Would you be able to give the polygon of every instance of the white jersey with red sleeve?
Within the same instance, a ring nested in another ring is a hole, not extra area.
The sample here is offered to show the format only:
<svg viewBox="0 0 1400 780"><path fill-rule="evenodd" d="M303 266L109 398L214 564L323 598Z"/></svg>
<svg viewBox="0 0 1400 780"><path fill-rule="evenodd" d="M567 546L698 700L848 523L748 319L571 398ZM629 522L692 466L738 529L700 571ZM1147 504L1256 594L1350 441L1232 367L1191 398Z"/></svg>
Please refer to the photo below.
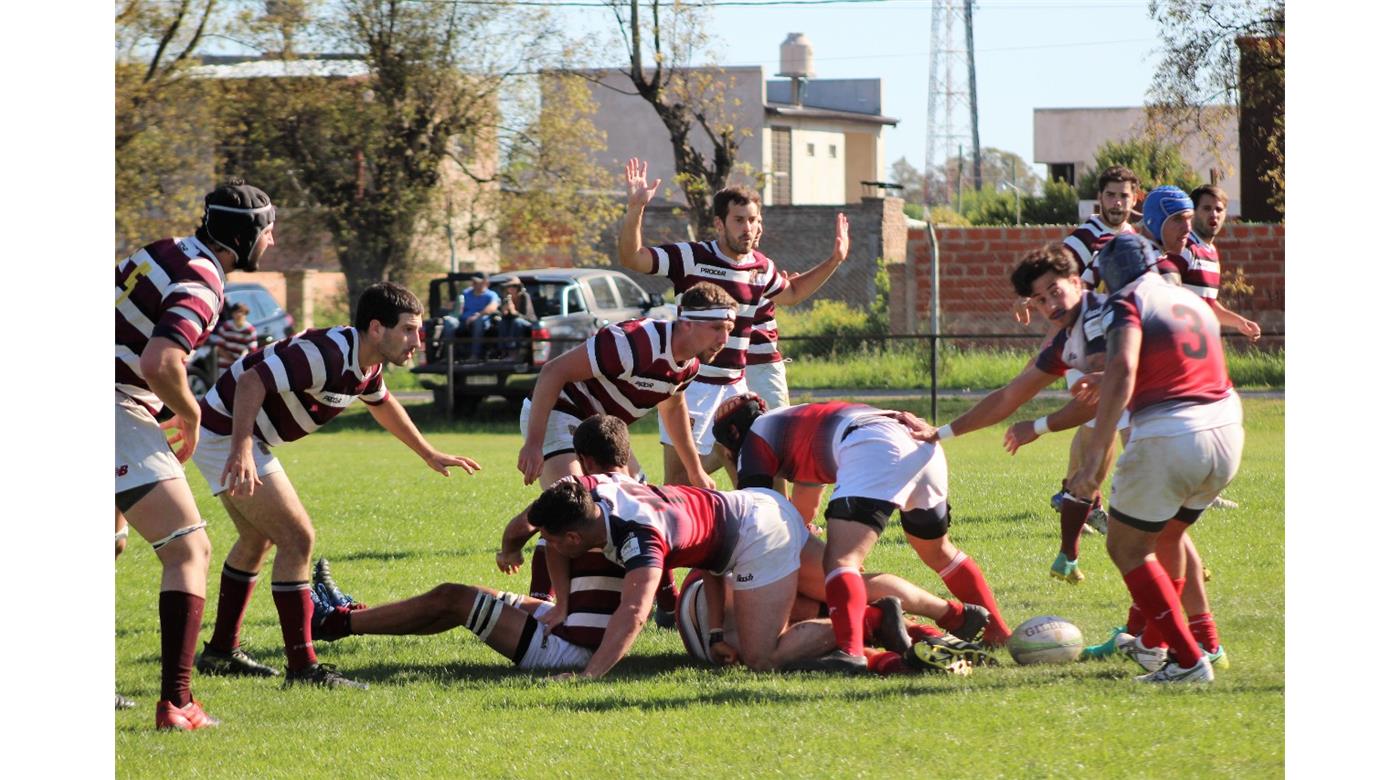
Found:
<svg viewBox="0 0 1400 780"><path fill-rule="evenodd" d="M585 347L593 374L588 380L566 384L553 408L582 420L597 413L618 417L630 424L673 395L684 390L698 374L701 365L697 357L683 363L677 361L673 353L674 323L651 319L635 319L607 326L586 342Z"/></svg>
<svg viewBox="0 0 1400 780"><path fill-rule="evenodd" d="M772 487L774 477L814 484L835 484L838 476L838 449L844 433L873 416L883 416L882 411L866 405L840 401L800 404L766 412L754 420L736 456L739 487Z"/></svg>
<svg viewBox="0 0 1400 780"><path fill-rule="evenodd" d="M1113 238L1118 235L1136 232L1131 224L1125 224L1121 232L1116 232L1107 226L1098 215L1093 215L1064 239L1063 246L1070 250L1079 262L1081 271L1081 277L1085 283L1086 288L1092 290L1097 288L1101 280L1097 262L1098 252Z"/></svg>
<svg viewBox="0 0 1400 780"><path fill-rule="evenodd" d="M1141 343L1133 393L1129 403L1134 440L1147 437L1182 435L1242 421L1241 409L1226 368L1218 318L1200 297L1163 279L1159 274L1146 273L1111 297L1112 310L1106 317L1108 334L1125 328L1141 331Z"/></svg>
<svg viewBox="0 0 1400 780"><path fill-rule="evenodd" d="M1159 265L1159 271L1173 271L1179 276L1182 286L1208 301L1218 299L1220 280L1220 265L1218 253L1214 246L1204 243L1193 233L1189 233L1184 253L1180 255L1173 253L1166 254Z"/></svg>
<svg viewBox="0 0 1400 780"><path fill-rule="evenodd" d="M382 363L362 372L358 360L360 337L354 327L341 326L325 329L309 329L240 358L220 378L201 402L202 426L217 435L232 435L232 417L237 380L246 372L253 371L267 392L254 427L255 438L273 446L302 438L323 426L358 398L368 404L379 405L389 395L382 378Z"/></svg>
<svg viewBox="0 0 1400 780"><path fill-rule="evenodd" d="M140 356L151 339L159 337L169 339L188 351L193 351L208 339L214 328L223 302L224 272L214 253L195 237L163 239L150 244L116 264L115 320L116 346L116 389L145 406L154 414L162 410L163 404L150 388L140 368Z"/></svg>
<svg viewBox="0 0 1400 780"><path fill-rule="evenodd" d="M677 485L659 486L641 484L624 475L604 474L572 477L587 488L604 513L608 538L603 547L604 555L629 571L644 567L667 568L690 567L721 573L731 567L740 538L741 527L749 502L743 492L723 492Z"/></svg>
<svg viewBox="0 0 1400 780"><path fill-rule="evenodd" d="M787 289L789 281L766 256L755 250L746 261L737 260L724 255L716 241L690 242L651 247L652 265L648 274L670 278L677 296L701 281L714 283L723 289L739 303L735 325L724 347L711 363L701 365L697 382L708 384L725 385L736 383L742 378L750 345L754 320L761 306Z"/></svg>
<svg viewBox="0 0 1400 780"><path fill-rule="evenodd" d="M1095 292L1085 291L1081 298L1075 322L1070 327L1059 330L1036 358L1035 365L1038 370L1056 376L1064 376L1071 370L1086 373L1098 370L1091 361L1094 355L1103 355L1105 348L1103 319L1108 310L1108 297Z"/></svg>

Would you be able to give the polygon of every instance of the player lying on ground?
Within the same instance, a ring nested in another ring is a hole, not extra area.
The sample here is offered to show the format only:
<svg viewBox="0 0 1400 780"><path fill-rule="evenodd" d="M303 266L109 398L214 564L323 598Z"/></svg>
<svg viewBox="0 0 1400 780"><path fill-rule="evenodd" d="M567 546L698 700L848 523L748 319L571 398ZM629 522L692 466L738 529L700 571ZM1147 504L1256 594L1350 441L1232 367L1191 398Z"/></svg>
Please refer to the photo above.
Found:
<svg viewBox="0 0 1400 780"><path fill-rule="evenodd" d="M1107 326L1106 370L1101 386L1097 422L1083 466L1070 482L1069 489L1082 495L1096 488L1098 469L1114 433L1106 428L1127 409L1132 411L1133 433L1117 463L1110 501L1108 553L1122 573L1134 603L1148 619L1143 634L1124 648L1149 672L1137 679L1150 683L1211 682L1214 678L1211 660L1189 630L1174 579L1185 575L1185 557L1180 545L1186 530L1233 478L1240 465L1244 440L1241 405L1226 372L1219 322L1200 298L1155 274L1156 254L1144 238L1123 236L1107 244L1099 260L1111 297ZM1158 561L1164 550L1174 557Z"/></svg>
<svg viewBox="0 0 1400 780"><path fill-rule="evenodd" d="M276 545L272 589L287 656L286 684L308 683L332 687L367 687L319 664L310 637L312 606L308 571L315 533L310 518L270 447L309 436L359 398L365 402L373 419L422 458L428 467L446 476L454 466L472 474L479 466L473 459L438 452L424 438L400 404L383 385L383 363L405 364L420 344L421 304L408 289L388 281L368 286L357 303L354 326L307 330L237 360L201 402L203 431L195 462L213 494L219 497L239 534L224 563L215 627L197 666L204 673L271 677L277 670L252 660L240 647L238 634L267 552Z"/></svg>
<svg viewBox="0 0 1400 780"><path fill-rule="evenodd" d="M798 405L766 413L759 398L747 395L727 402L715 422L716 441L736 458L740 488L762 488L778 475L795 482L794 499L809 516L815 512L822 484L838 484L826 510L828 539L822 566L826 573L824 592L837 635L838 651L827 659L833 666L865 665L857 622L867 598L859 568L893 513L899 509L906 538L925 564L937 572L950 591L966 604L976 604L987 609L992 619L984 636L990 644L1003 644L1011 632L999 612L993 595L974 559L954 546L946 535L951 518L947 497L947 467L941 446L914 440L902 419L913 415L842 402Z"/></svg>

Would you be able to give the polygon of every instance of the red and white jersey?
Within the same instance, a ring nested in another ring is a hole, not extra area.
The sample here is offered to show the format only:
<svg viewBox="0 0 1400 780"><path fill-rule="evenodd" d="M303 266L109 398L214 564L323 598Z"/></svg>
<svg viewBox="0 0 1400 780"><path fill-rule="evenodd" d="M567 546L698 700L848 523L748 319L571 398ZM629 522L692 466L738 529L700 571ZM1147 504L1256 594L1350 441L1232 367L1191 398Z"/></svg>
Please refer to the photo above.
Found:
<svg viewBox="0 0 1400 780"><path fill-rule="evenodd" d="M1063 241L1063 245L1073 253L1080 263L1081 274L1087 288L1092 290L1097 288L1101 279L1097 265L1097 253L1113 238L1118 235L1137 232L1130 223L1125 223L1121 232L1115 232L1104 223L1099 215L1093 215L1077 228Z"/></svg>
<svg viewBox="0 0 1400 780"><path fill-rule="evenodd" d="M567 613L563 623L550 631L552 635L576 645L595 650L601 645L608 621L620 605L623 579L625 570L598 551L590 551L570 561L570 581Z"/></svg>
<svg viewBox="0 0 1400 780"><path fill-rule="evenodd" d="M754 498L740 491L724 492L677 485L656 486L638 483L626 475L610 474L570 477L585 486L604 513L608 533L602 554L628 571L643 567L668 568L701 568L714 572L723 572L732 566L742 524Z"/></svg>
<svg viewBox="0 0 1400 780"><path fill-rule="evenodd" d="M231 318L221 323L214 332L213 339L216 349L219 370L223 371L233 364L236 360L253 350L256 344L257 336L256 326L246 320L242 326L238 326Z"/></svg>
<svg viewBox="0 0 1400 780"><path fill-rule="evenodd" d="M786 275L778 271L772 261L755 249L748 261L739 261L728 257L721 252L716 241L664 245L650 248L653 260L649 274L670 278L677 296L701 281L713 282L731 295L739 304L735 325L724 347L711 363L701 365L697 382L722 385L736 383L742 378L754 323L760 306L786 290L789 285ZM776 328L771 338L776 342Z"/></svg>
<svg viewBox="0 0 1400 780"><path fill-rule="evenodd" d="M1118 292L1110 301L1113 310L1106 316L1107 330L1131 329L1141 331L1141 343L1133 393L1129 403L1134 438L1179 435L1241 421L1240 407L1227 372L1219 322L1213 311L1200 297L1164 279L1159 274L1147 273Z"/></svg>
<svg viewBox="0 0 1400 780"><path fill-rule="evenodd" d="M1220 265L1218 253L1215 247L1201 241L1193 232L1188 235L1184 256L1173 253L1166 254L1158 266L1160 272L1173 271L1180 277L1182 286L1206 300L1218 300L1220 281Z"/></svg>
<svg viewBox="0 0 1400 780"><path fill-rule="evenodd" d="M588 380L566 384L553 408L581 419L597 414L606 414L618 417L630 424L673 395L682 391L697 376L701 364L697 357L680 364L673 355L674 323L651 319L635 319L607 326L586 342L585 347L593 374Z"/></svg>
<svg viewBox="0 0 1400 780"><path fill-rule="evenodd" d="M1064 376L1071 369L1086 373L1100 369L1091 362L1092 356L1104 354L1105 348L1105 336L1104 315L1108 310L1108 297L1092 291L1085 291L1082 295L1075 321L1069 328L1061 328L1036 358L1035 367L1042 372L1056 376Z"/></svg>
<svg viewBox="0 0 1400 780"><path fill-rule="evenodd" d="M778 327L775 317L776 304L770 300L765 300L757 309L753 322L746 359L747 365L774 363L783 360L778 348Z"/></svg>
<svg viewBox="0 0 1400 780"><path fill-rule="evenodd" d="M313 432L331 420L358 398L371 405L382 403L388 395L382 376L382 363L365 372L358 365L359 334L353 327L340 326L326 329L308 329L240 358L218 380L201 402L202 425L215 434L231 435L236 382L245 372L254 371L267 392L254 427L254 436L269 446L297 440Z"/></svg>
<svg viewBox="0 0 1400 780"><path fill-rule="evenodd" d="M866 419L885 416L882 411L863 404L834 401L794 405L766 412L754 421L737 455L738 487L771 487L774 477L782 477L790 481L824 484L837 482L837 449L845 433L856 428Z"/></svg>
<svg viewBox="0 0 1400 780"><path fill-rule="evenodd" d="M140 369L140 356L152 338L164 337L191 351L203 344L213 331L223 300L225 276L221 265L212 252L195 237L165 239L149 244L116 264L116 389L158 413L164 405L150 388Z"/></svg>

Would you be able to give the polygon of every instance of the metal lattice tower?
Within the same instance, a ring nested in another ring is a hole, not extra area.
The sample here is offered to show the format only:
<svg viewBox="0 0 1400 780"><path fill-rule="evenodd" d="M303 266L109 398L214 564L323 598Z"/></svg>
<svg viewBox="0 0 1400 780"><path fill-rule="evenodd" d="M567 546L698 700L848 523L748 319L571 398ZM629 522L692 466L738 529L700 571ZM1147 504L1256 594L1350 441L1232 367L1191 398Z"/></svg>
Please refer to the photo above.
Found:
<svg viewBox="0 0 1400 780"><path fill-rule="evenodd" d="M952 203L956 200L957 172L944 169L947 161L956 159L965 145L969 154L972 137L969 115L970 108L967 74L964 3L956 0L931 0L931 10L928 99L925 159L925 174L930 186L942 182L942 192L925 192L925 203Z"/></svg>

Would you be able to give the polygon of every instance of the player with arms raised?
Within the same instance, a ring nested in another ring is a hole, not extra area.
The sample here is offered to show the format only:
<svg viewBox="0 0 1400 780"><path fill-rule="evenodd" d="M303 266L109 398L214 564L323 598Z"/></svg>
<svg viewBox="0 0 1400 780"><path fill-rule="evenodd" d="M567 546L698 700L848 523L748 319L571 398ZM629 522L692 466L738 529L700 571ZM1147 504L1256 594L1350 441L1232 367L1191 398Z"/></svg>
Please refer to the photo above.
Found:
<svg viewBox="0 0 1400 780"><path fill-rule="evenodd" d="M1213 681L1212 664L1190 632L1181 613L1178 591L1155 553L1165 546L1177 546L1177 565L1184 568L1185 554L1179 549L1185 532L1239 471L1244 441L1241 405L1227 374L1217 318L1200 298L1155 274L1156 254L1142 237L1126 236L1112 240L1101 253L1100 262L1113 307L1107 319L1107 355L1096 422L1082 466L1070 480L1069 488L1082 496L1097 488L1100 466L1113 436L1112 425L1127 408L1132 414L1132 435L1116 466L1111 496L1107 550L1123 577L1135 604L1147 617L1148 625L1134 655L1149 671L1138 680L1163 683ZM1163 642L1171 649L1157 651L1156 643Z"/></svg>
<svg viewBox="0 0 1400 780"><path fill-rule="evenodd" d="M154 548L163 568L159 597L161 641L161 692L156 708L156 728L194 730L218 724L191 695L190 677L204 606L210 544L181 464L190 458L198 445L201 410L186 381L185 357L211 336L222 304L226 274L233 269L255 270L262 253L273 244L274 207L265 192L235 179L206 195L204 219L194 236L160 240L146 246L116 265L116 471L115 500L118 528L124 517ZM156 415L172 412L175 440L168 443Z"/></svg>

